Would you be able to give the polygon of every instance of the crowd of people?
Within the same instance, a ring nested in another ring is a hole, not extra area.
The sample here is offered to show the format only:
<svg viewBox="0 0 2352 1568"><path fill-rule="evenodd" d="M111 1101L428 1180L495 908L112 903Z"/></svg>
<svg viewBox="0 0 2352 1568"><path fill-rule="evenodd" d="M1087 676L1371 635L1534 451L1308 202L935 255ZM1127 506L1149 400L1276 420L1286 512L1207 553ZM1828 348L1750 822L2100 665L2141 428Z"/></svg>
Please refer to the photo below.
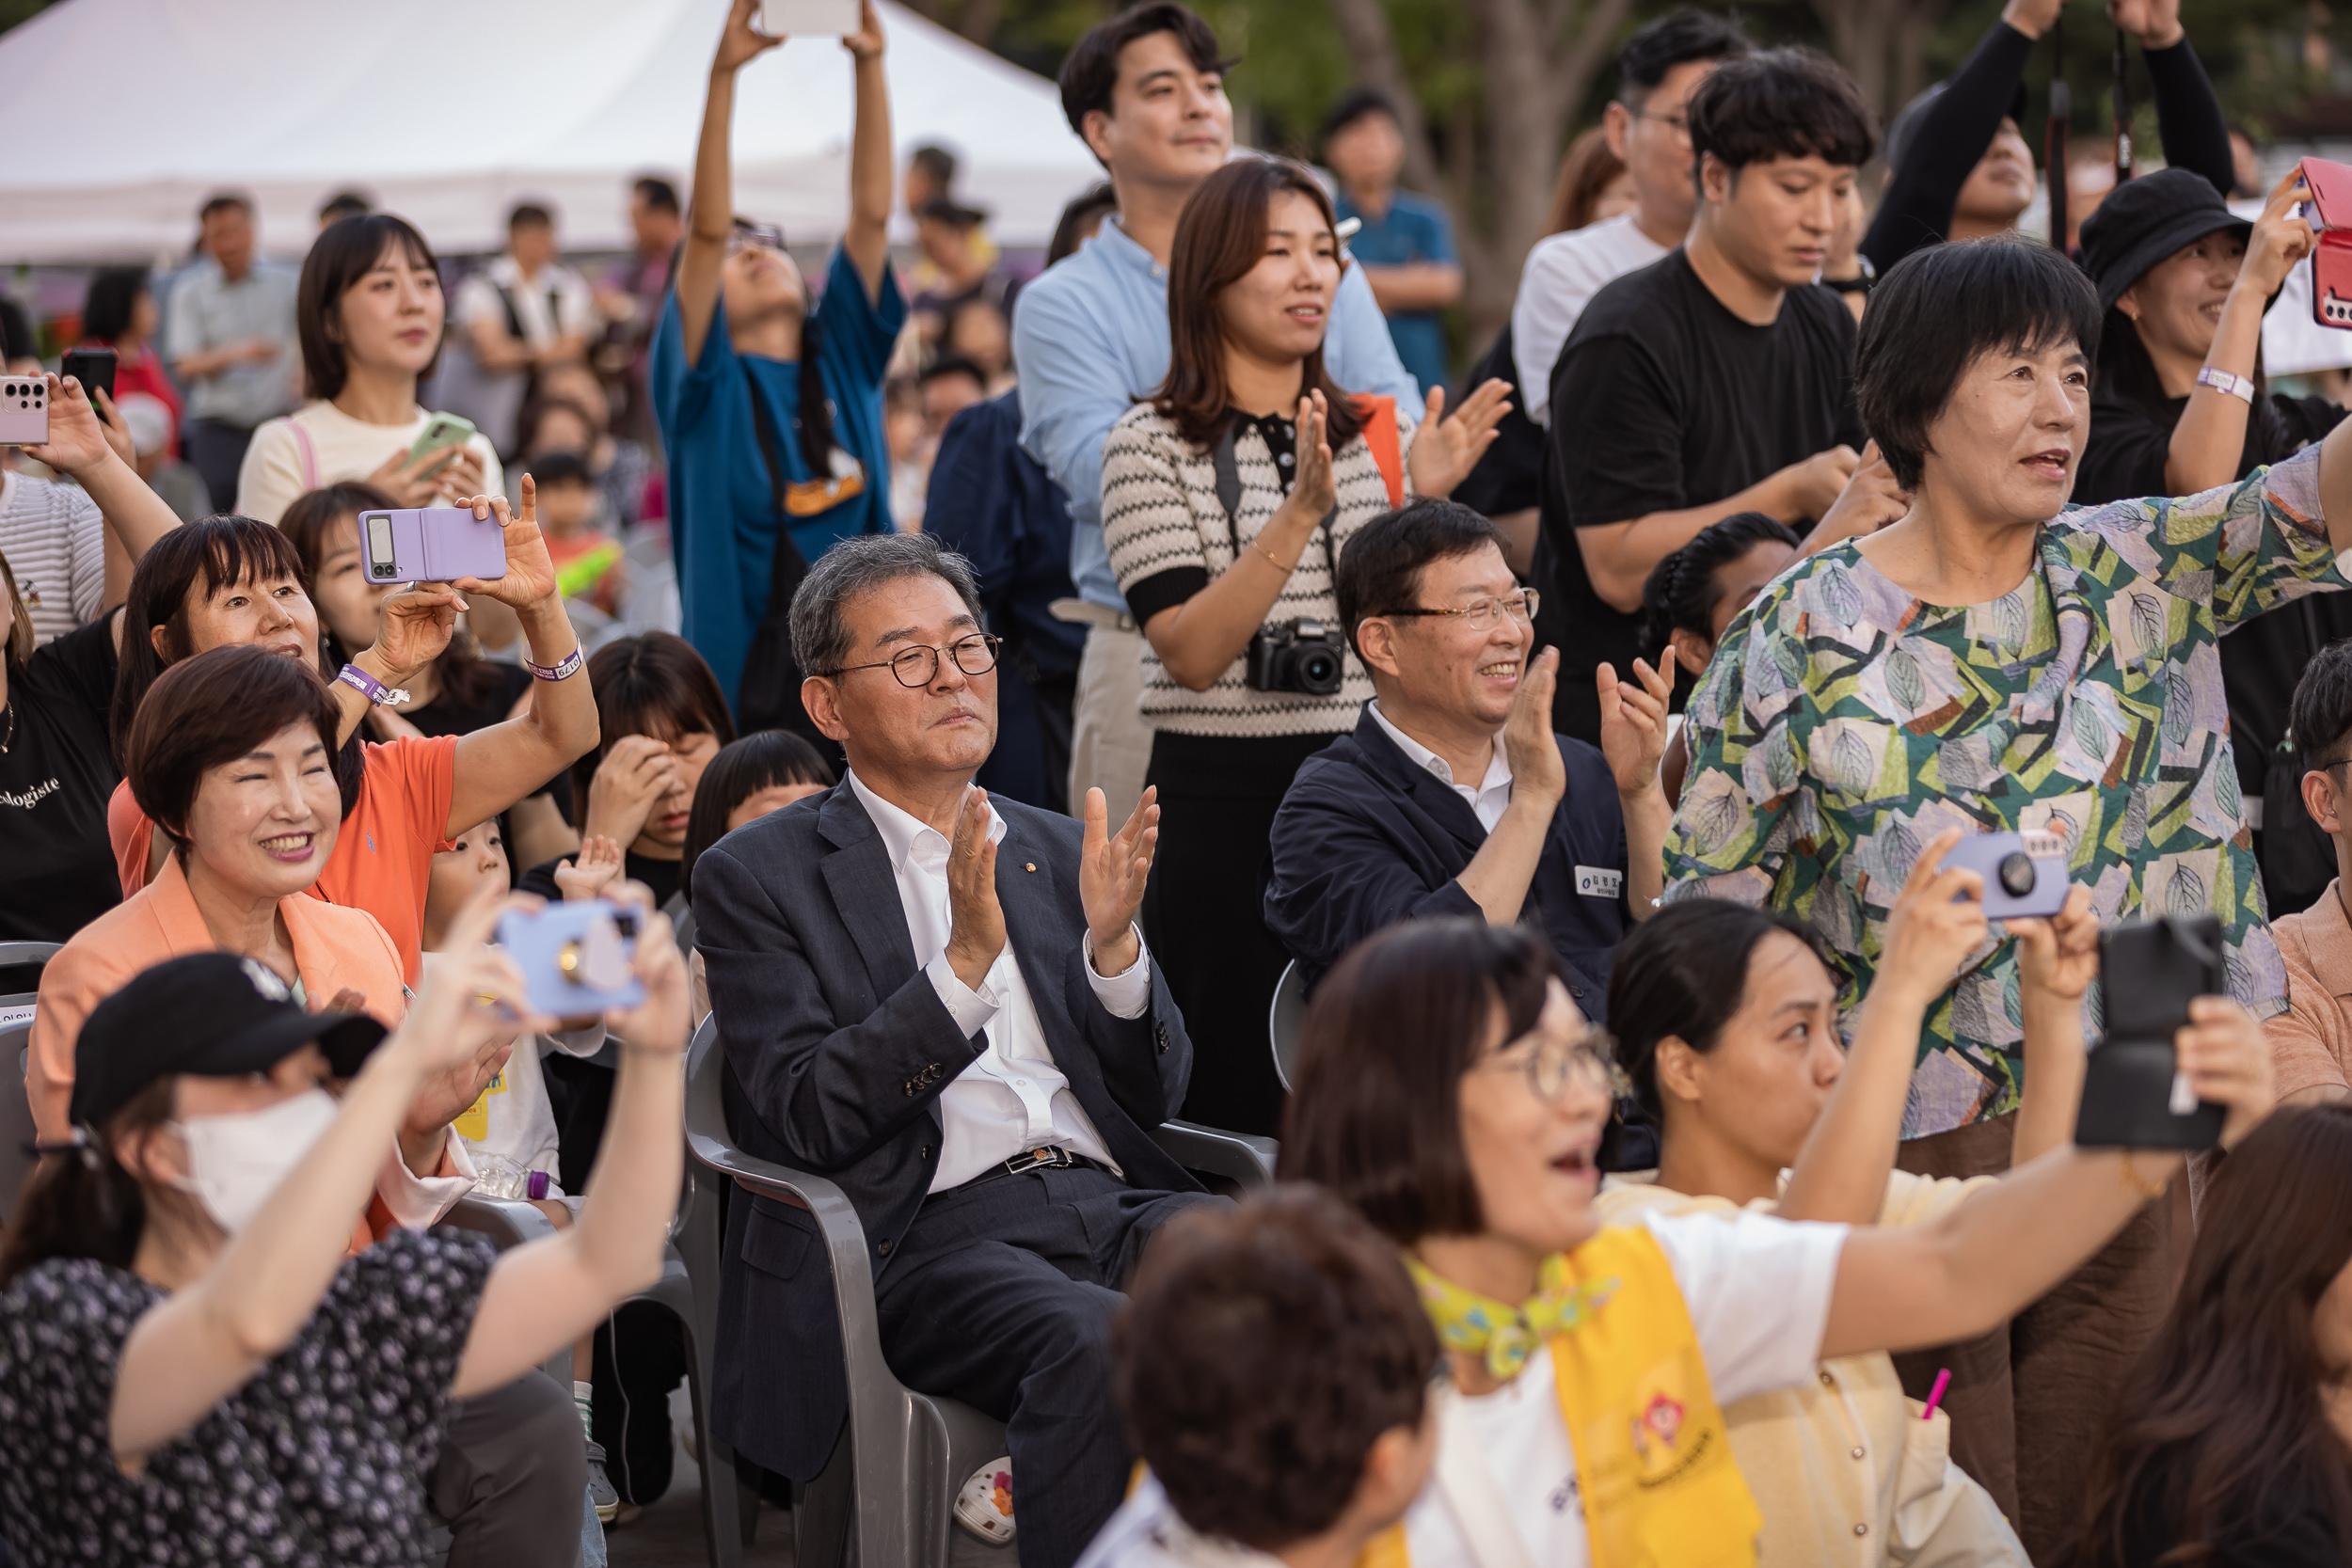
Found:
<svg viewBox="0 0 2352 1568"><path fill-rule="evenodd" d="M602 1564L606 1530L669 1485L680 1327L641 1304L675 1217L689 1031L711 1024L734 1143L837 1185L862 1227L882 1356L899 1382L1003 1422L972 1531L1033 1568L1902 1562L2117 1567L2352 1561L2352 441L2339 403L2270 386L2265 324L2315 245L2299 174L2254 191L2172 0L2112 0L2153 88L2168 166L2078 202L2055 245L2013 233L2035 191L2021 84L2058 0L2011 0L1962 67L1885 127L1836 64L1683 9L1625 40L1603 121L1573 141L1506 325L1454 381L1446 331L1464 282L1443 204L1404 188L1406 117L1368 88L1338 101L1310 165L1235 150L1221 40L1176 0L1142 0L1085 34L1059 73L1069 127L1104 167L1025 277L936 145L895 167L883 30L870 3L849 36L848 221L819 273L736 199L730 142L742 68L779 43L735 0L715 50L690 181L634 182L632 255L599 280L565 264L551 208L516 204L501 255L453 284L424 233L353 193L330 200L296 274L262 262L248 201L215 198L183 273L99 272L81 325L116 360L111 388L49 374L50 432L0 478L0 942L40 943L23 1064L39 1159L0 1235L0 1562L415 1561L437 1526L453 1564ZM832 1246L806 1211L742 1190L725 1202L707 1429L773 1497L834 1465L850 1415ZM2211 974L2155 1038L2180 1135L2112 1134L2124 928L2153 920ZM501 574L389 584L367 571L369 514L435 505L500 536ZM1174 1118L1274 1139L1275 1184L1235 1194L1185 1168L1153 1133ZM1985 833L2025 833L2068 886L2029 917L1969 855ZM499 1255L439 1222L469 1194L535 1206L554 1234ZM539 981L538 921L579 925L560 961L620 1001L564 1017Z"/></svg>

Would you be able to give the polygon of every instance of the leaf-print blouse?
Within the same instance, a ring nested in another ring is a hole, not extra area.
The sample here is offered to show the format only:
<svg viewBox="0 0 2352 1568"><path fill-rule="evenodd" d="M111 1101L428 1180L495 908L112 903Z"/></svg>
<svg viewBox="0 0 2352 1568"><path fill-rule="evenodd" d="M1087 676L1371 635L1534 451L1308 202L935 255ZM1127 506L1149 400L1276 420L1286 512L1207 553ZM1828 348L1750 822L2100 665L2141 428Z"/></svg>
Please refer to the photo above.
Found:
<svg viewBox="0 0 2352 1568"><path fill-rule="evenodd" d="M2316 448L2231 485L2180 499L2138 499L2063 512L2041 530L2037 569L2008 595L1966 608L1926 605L1894 585L1850 543L1801 561L1773 581L1729 629L1688 705L1692 763L1666 852L1667 897L1719 896L1795 911L1817 926L1840 963L1842 1010L1857 1006L1874 973L1892 903L1921 847L1943 831L2058 830L2069 846L2072 880L2090 886L2103 922L2137 914L2217 915L2225 928L2230 991L2264 1018L2286 1008L2286 986L2241 811L2218 656L2218 635L2302 594L2345 588L2319 513ZM1903 1122L1906 1138L1940 1132L2015 1108L2023 1064L2015 944L1990 940L1928 1017Z"/></svg>

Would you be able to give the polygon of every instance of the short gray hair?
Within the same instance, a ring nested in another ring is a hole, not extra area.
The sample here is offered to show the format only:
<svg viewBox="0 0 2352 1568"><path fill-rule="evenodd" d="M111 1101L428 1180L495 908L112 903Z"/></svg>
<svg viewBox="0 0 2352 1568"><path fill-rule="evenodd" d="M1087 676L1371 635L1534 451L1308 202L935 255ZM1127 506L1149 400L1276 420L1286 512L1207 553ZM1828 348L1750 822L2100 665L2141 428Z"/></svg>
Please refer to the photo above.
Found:
<svg viewBox="0 0 2352 1568"><path fill-rule="evenodd" d="M794 594L789 609L789 627L794 658L804 675L828 675L837 673L850 657L852 636L842 610L858 594L905 578L932 575L955 589L977 624L985 621L973 565L964 556L945 549L930 536L920 533L886 533L850 536L833 545L818 558Z"/></svg>

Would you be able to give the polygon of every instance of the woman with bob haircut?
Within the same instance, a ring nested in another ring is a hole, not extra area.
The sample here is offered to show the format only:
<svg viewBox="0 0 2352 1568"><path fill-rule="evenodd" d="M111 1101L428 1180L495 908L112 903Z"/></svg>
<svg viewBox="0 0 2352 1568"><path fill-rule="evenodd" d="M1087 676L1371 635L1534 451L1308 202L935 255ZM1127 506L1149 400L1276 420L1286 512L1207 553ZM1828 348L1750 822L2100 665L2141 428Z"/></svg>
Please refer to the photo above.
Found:
<svg viewBox="0 0 2352 1568"><path fill-rule="evenodd" d="M2344 1390L2352 1367L2352 1105L2286 1106L2220 1163L2205 1192L2182 1288L2161 1327L2123 1383L2092 1465L2081 1538L2066 1562L2073 1568L2151 1568L2176 1560L2274 1568L2321 1568L2352 1560L2352 1413Z"/></svg>
<svg viewBox="0 0 2352 1568"><path fill-rule="evenodd" d="M481 436L411 458L410 452L433 417L418 401L419 388L436 372L447 312L436 257L421 231L395 214L377 213L341 221L321 231L306 256L297 289L296 323L309 400L294 412L259 425L241 465L233 512L275 524L295 498L327 483L363 479L405 507L461 504L470 497L503 492L503 472L488 438Z"/></svg>
<svg viewBox="0 0 2352 1568"><path fill-rule="evenodd" d="M335 1007L310 1012L266 961L213 953L183 956L145 971L95 1008L78 1037L72 1139L55 1140L22 1200L0 1261L0 1508L26 1561L414 1563L425 1553L428 1500L458 1528L452 1561L486 1560L442 1473L454 1424L484 1405L561 1393L532 1370L658 1276L678 1181L686 983L669 926L637 895L645 927L633 964L646 999L610 1022L628 1032L620 1109L575 1227L499 1255L475 1238L400 1230L355 1254L348 1244L391 1137L444 1083L516 1028L542 1029L515 962L487 945L506 902L477 899L400 1031ZM502 1562L577 1560L584 1470L538 1459L560 1483L541 1497L524 1478L477 1493L531 1548L499 1555ZM330 712L284 731L304 733L323 776ZM283 778L257 792L289 801L308 789ZM548 1427L512 1431L512 1446L548 1442ZM274 665L268 656L232 649L220 657ZM281 668L276 685L310 678Z"/></svg>
<svg viewBox="0 0 2352 1568"><path fill-rule="evenodd" d="M1278 1117L1281 1090L1262 1043L1263 1012L1288 958L1262 922L1257 878L1276 811L1301 762L1356 723L1374 689L1359 658L1341 635L1333 583L1339 551L1362 524L1412 495L1447 497L1492 441L1507 387L1490 380L1442 422L1443 389L1430 391L1422 423L1406 429L1391 399L1352 396L1324 368L1324 334L1343 265L1329 198L1307 168L1285 160L1247 157L1213 173L1185 206L1172 244L1168 289L1171 354L1166 383L1115 425L1104 447L1103 514L1111 565L1146 640L1141 713L1155 733L1146 781L1161 806L1162 850L1144 913L1147 935L1204 1054L1184 1114L1216 1126L1268 1132ZM1317 634L1329 639L1315 670L1268 671L1261 654Z"/></svg>
<svg viewBox="0 0 2352 1568"><path fill-rule="evenodd" d="M2072 881L2090 887L2103 925L2144 915L2215 916L2222 926L2231 994L2262 1018L2286 1007L2286 982L2245 826L2217 647L2220 635L2296 596L2346 587L2336 551L2352 533L2352 436L2344 425L2319 445L2225 489L2066 510L2090 431L2090 369L2101 350L2100 295L2080 270L2048 246L2005 237L1932 246L1907 256L1875 289L1855 355L1859 408L1912 504L1899 521L1803 561L1773 581L1729 629L1688 708L1692 762L1667 847L1668 898L1714 895L1804 914L1834 953L1846 1012L1869 990L1891 901L1925 844L1941 833L2045 830L2060 834ZM1962 1178L2007 1169L2023 1070L2015 945L1992 945L1930 1010L1903 1122L1905 1170ZM2169 1292L2169 1211L2153 1206L2099 1260L2102 1315L2080 1324L2086 1338L2152 1330ZM2009 1348L1989 1345L1904 1369L1915 1393L1941 1364L1995 1428L2008 1422Z"/></svg>
<svg viewBox="0 0 2352 1568"><path fill-rule="evenodd" d="M418 975L423 903L436 845L531 795L596 743L595 712L580 657L535 519L533 489L526 475L521 514L510 515L503 497L473 499L477 517L496 516L504 531L508 571L501 579L414 588L382 602L377 642L335 672L295 546L279 530L250 518L216 517L177 529L149 552L132 579L113 710L114 743L123 752L144 697L165 669L192 655L229 644L253 644L297 662L315 661L341 719L334 765L354 815L318 882L322 896L374 913L399 947L409 981ZM524 714L462 736L403 736L384 744L360 741L358 731L373 703L405 701L404 682L448 649L459 610L492 599L516 608L522 618L539 687ZM108 803L107 825L126 896L143 886L162 859L148 818L126 785Z"/></svg>
<svg viewBox="0 0 2352 1568"><path fill-rule="evenodd" d="M1727 1439L1723 1406L1816 1380L1820 1360L1960 1338L2008 1318L2080 1264L2182 1166L2178 1154L2056 1149L1940 1220L1899 1229L1790 1221L1763 1214L1644 1214L1634 1225L1604 1227L1596 1207L1596 1157L1611 1105L1611 1042L1576 1009L1541 939L1522 928L1448 919L1396 926L1360 945L1319 986L1305 1022L1281 1145L1281 1177L1316 1181L1349 1202L1401 1248L1445 1350L1451 1387L1439 1394L1439 1480L1408 1513L1384 1561L1425 1567L1502 1560L1486 1544L1508 1535L1531 1563L1753 1564L1761 1519ZM2200 1092L2230 1104L2233 1133L2249 1118L2238 1073L2217 1069L2199 1046L2182 1056Z"/></svg>

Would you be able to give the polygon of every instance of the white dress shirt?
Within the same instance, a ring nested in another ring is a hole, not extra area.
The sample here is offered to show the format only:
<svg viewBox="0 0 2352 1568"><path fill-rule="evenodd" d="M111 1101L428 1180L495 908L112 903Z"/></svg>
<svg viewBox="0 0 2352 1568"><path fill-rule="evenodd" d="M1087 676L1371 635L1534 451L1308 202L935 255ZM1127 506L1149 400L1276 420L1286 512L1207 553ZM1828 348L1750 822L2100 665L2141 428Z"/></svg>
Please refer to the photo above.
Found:
<svg viewBox="0 0 2352 1568"><path fill-rule="evenodd" d="M851 770L848 781L877 829L891 863L915 958L965 1037L987 1028L990 1046L940 1094L943 1145L930 1192L950 1189L1032 1148L1056 1145L1120 1169L1057 1066L1009 939L977 990L964 985L945 956L953 923L946 867L951 845L947 837L871 791ZM1105 978L1093 968L1090 936L1081 940L1087 981L1108 1012L1122 1019L1141 1018L1151 1002L1149 957L1138 933L1138 959L1120 974ZM1003 815L992 813L991 841L1001 842L1007 830Z"/></svg>
<svg viewBox="0 0 2352 1568"><path fill-rule="evenodd" d="M1381 711L1376 698L1367 707L1377 724L1413 763L1432 774L1465 800L1490 834L1511 802L1512 777L1503 745L1498 733L1485 778L1475 786L1456 783L1448 762L1394 725Z"/></svg>

